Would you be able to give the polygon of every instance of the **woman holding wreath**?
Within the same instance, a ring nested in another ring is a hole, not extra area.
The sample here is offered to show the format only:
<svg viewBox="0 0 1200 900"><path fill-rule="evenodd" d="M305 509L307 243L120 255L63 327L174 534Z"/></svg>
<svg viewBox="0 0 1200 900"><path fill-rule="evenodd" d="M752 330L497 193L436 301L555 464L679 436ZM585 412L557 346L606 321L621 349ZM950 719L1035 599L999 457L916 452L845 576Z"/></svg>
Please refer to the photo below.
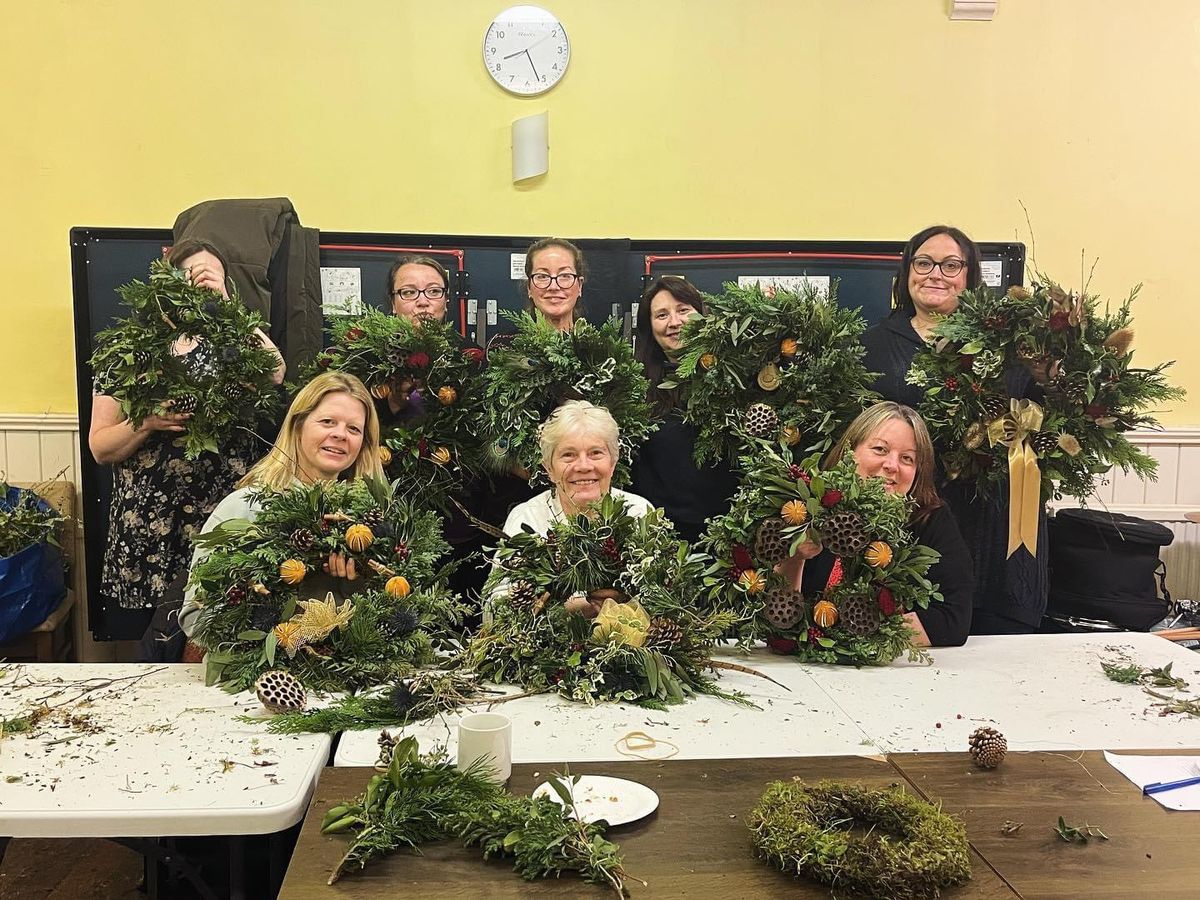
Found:
<svg viewBox="0 0 1200 900"><path fill-rule="evenodd" d="M642 295L637 318L637 356L645 367L653 416L660 422L659 427L638 450L632 466L632 489L662 509L684 539L693 544L703 532L705 519L728 512L730 501L737 487L737 477L724 461L698 468L693 457L697 428L685 422L678 389L662 389L659 384L674 375L682 348L681 331L689 319L704 315L703 296L691 283L679 276L664 276L652 282Z"/></svg>
<svg viewBox="0 0 1200 900"><path fill-rule="evenodd" d="M383 479L379 453L379 427L372 398L359 378L337 371L321 373L299 391L288 410L272 449L239 481L237 489L220 501L200 531L205 534L230 519L254 520L259 510L254 493L263 488L284 490L297 482L306 483L363 477ZM358 574L353 560L334 552L323 567L329 578L354 581ZM189 587L179 619L184 633L191 635L198 622L200 608L194 601L194 590ZM208 555L204 548L197 548L192 561L193 568ZM330 588L321 586L314 577L311 589L316 597Z"/></svg>
<svg viewBox="0 0 1200 900"><path fill-rule="evenodd" d="M934 480L934 450L923 420L909 407L885 400L870 407L854 419L826 460L826 468L834 466L848 453L854 457L860 478L883 478L887 493L910 497L914 504L909 526L917 542L940 553L940 559L928 570L927 579L938 585L944 601L907 613L904 618L916 633L912 643L917 646L962 646L971 630L973 580L971 559L952 513L938 495ZM814 541L805 541L788 560L781 564L781 570L791 577L793 586L807 596L814 596L824 589L835 569L834 556Z"/></svg>
<svg viewBox="0 0 1200 900"><path fill-rule="evenodd" d="M961 291L978 289L982 283L979 247L958 228L937 224L915 234L905 246L893 285L893 313L886 319L866 331L863 337L866 369L881 373L873 386L884 398L917 407L923 398L921 388L906 381L914 356L929 342L940 319L955 312ZM1040 514L1036 557L1022 547L1008 557L1008 498L1003 490L985 498L977 493L977 484L940 476L942 494L953 508L975 565L976 578L972 632L979 634L1035 632L1046 608L1048 580L1045 513ZM1006 388L1010 397L1040 399L1041 391L1026 370L1013 369L1005 373Z"/></svg>
<svg viewBox="0 0 1200 900"><path fill-rule="evenodd" d="M88 443L96 463L113 466L113 488L109 508L108 540L105 550L101 584L102 595L125 608L157 607L171 583L186 570L190 539L220 498L229 492L260 452L257 439L246 431L225 435L220 453L204 453L192 461L174 439L184 432L192 411L164 408L134 428L114 397L98 392L94 393ZM214 245L189 239L174 246L167 259L173 268L184 270L192 284L229 297L224 260ZM220 365L214 348L192 336L178 338L170 349L194 375L212 372ZM282 384L285 368L281 354L271 380ZM276 347L261 330L254 331L263 346L279 355Z"/></svg>

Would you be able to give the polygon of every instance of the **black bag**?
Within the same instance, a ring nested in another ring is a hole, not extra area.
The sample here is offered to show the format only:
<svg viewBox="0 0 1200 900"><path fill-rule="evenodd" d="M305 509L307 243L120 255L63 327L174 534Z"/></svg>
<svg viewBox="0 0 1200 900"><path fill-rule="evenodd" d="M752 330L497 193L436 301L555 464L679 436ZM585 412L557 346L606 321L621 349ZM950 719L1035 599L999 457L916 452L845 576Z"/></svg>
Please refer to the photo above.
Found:
<svg viewBox="0 0 1200 900"><path fill-rule="evenodd" d="M1167 616L1171 605L1165 582L1166 566L1159 558L1159 548L1171 544L1174 533L1162 524L1120 514L1088 509L1064 509L1048 520L1049 566L1050 582L1047 616L1060 621L1067 619L1101 620L1131 631L1145 631Z"/></svg>

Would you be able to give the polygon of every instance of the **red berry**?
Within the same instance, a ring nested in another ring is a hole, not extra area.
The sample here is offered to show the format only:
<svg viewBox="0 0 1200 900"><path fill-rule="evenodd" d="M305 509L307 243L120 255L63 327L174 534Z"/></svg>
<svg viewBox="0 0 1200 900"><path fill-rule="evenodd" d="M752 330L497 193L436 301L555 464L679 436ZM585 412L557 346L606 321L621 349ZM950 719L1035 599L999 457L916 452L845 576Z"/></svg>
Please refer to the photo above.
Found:
<svg viewBox="0 0 1200 900"><path fill-rule="evenodd" d="M317 361L320 368L327 368L331 365L333 361L332 357L323 355L319 357Z"/></svg>
<svg viewBox="0 0 1200 900"><path fill-rule="evenodd" d="M971 387L972 391L977 395L983 393L983 386L978 382L972 382Z"/></svg>
<svg viewBox="0 0 1200 900"><path fill-rule="evenodd" d="M394 552L397 557L402 560L407 560L410 554L410 551L405 542L401 541L396 544L394 548Z"/></svg>
<svg viewBox="0 0 1200 900"><path fill-rule="evenodd" d="M430 362L429 356L423 352L419 351L411 354L408 359L409 365L413 368L424 368L428 366Z"/></svg>
<svg viewBox="0 0 1200 900"><path fill-rule="evenodd" d="M422 438L419 439L417 444L419 456L425 458L428 454L428 447L426 439Z"/></svg>
<svg viewBox="0 0 1200 900"><path fill-rule="evenodd" d="M463 350L463 356L468 359L474 362L482 362L485 358L485 354L484 350L478 347L468 347Z"/></svg>
<svg viewBox="0 0 1200 900"><path fill-rule="evenodd" d="M956 391L958 388L958 379L954 376L949 376L944 379L944 385L947 390L952 391Z"/></svg>
<svg viewBox="0 0 1200 900"><path fill-rule="evenodd" d="M808 629L807 635L809 643L816 643L820 638L824 637L824 633L817 627L813 626Z"/></svg>
<svg viewBox="0 0 1200 900"><path fill-rule="evenodd" d="M789 477L796 481L803 481L807 484L811 484L811 476L807 473L799 466L795 464L791 464L789 467Z"/></svg>
<svg viewBox="0 0 1200 900"><path fill-rule="evenodd" d="M820 502L825 509L830 509L837 505L843 498L843 492L835 489L828 489L822 496Z"/></svg>

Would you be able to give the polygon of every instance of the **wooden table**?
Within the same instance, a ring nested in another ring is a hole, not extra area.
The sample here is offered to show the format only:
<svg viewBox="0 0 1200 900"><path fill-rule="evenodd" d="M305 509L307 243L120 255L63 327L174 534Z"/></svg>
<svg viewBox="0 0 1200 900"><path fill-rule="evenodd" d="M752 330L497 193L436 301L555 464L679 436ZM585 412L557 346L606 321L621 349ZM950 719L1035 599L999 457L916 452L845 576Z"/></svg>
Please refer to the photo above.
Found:
<svg viewBox="0 0 1200 900"><path fill-rule="evenodd" d="M648 887L629 881L633 898L685 897L730 900L765 897L830 897L828 889L789 878L756 858L744 820L770 781L798 776L814 780L829 776L883 786L903 780L898 770L884 759L856 757L807 757L798 759L672 760L661 762L571 763L571 772L605 774L637 780L653 788L660 795L660 810L643 821L609 830L609 837L620 845L628 872L648 882ZM465 849L450 841L424 846L422 857L399 852L327 887L326 880L349 844L346 835L323 837L318 830L326 809L362 791L373 770L364 768L340 768L326 771L317 788L280 895L280 900L309 900L313 898L378 898L549 897L611 897L602 887L585 885L572 875L530 883L520 880L507 861L482 862L478 848ZM966 885L943 893L946 898L1011 898L1017 896L978 854L973 854L973 879ZM526 795L561 766L514 765L510 788Z"/></svg>
<svg viewBox="0 0 1200 900"><path fill-rule="evenodd" d="M1101 752L1081 753L1010 753L1000 768L988 772L972 766L964 754L914 754L891 757L910 783L922 795L941 802L944 809L964 819L971 843L1023 898L1154 898L1158 900L1200 897L1200 813L1168 811L1151 798L1141 796L1137 787L1106 763ZM1077 828L1087 822L1100 828L1110 840L1093 839L1085 845L1067 844L1051 829L1060 815ZM1015 835L1003 835L999 829L1006 820L1025 823Z"/></svg>

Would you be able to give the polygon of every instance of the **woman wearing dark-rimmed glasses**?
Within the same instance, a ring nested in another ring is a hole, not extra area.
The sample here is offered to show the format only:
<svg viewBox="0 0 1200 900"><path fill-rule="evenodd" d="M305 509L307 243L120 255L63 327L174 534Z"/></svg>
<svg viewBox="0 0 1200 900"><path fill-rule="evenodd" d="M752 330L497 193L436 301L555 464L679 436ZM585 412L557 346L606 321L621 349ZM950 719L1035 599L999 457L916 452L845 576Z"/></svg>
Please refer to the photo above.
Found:
<svg viewBox="0 0 1200 900"><path fill-rule="evenodd" d="M920 388L905 381L914 356L929 341L939 320L956 311L960 292L981 287L980 253L975 243L957 228L937 224L914 235L905 246L893 285L893 311L886 319L867 330L863 337L866 369L880 374L873 386L884 398L919 409L923 394ZM987 497L980 497L975 482L947 478L942 473L938 491L952 508L973 560L976 576L971 629L973 634L1028 633L1036 630L1045 611L1048 592L1048 555L1044 512L1040 518L1036 557L1022 547L1007 557L1009 519L1007 486L995 486ZM1006 389L1010 397L1041 400L1041 392L1026 369L1018 367L1006 372Z"/></svg>
<svg viewBox="0 0 1200 900"><path fill-rule="evenodd" d="M527 249L525 267L528 296L531 307L541 313L560 331L569 331L576 317L576 310L587 273L582 251L569 240L549 237L535 242Z"/></svg>

